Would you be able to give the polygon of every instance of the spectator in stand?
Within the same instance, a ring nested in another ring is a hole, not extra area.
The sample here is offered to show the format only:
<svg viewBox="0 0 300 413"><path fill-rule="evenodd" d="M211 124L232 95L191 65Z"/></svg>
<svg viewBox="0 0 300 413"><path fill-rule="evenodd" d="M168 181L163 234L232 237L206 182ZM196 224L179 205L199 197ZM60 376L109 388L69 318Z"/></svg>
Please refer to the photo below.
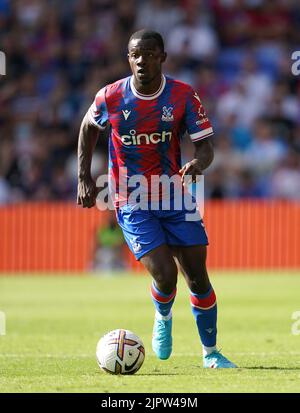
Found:
<svg viewBox="0 0 300 413"><path fill-rule="evenodd" d="M184 15L183 9L178 6L179 2L171 0L150 0L142 2L141 6L137 10L136 21L135 26L137 31L142 28L152 28L150 29L160 32L163 38L167 38L172 29L180 24L183 19Z"/></svg>
<svg viewBox="0 0 300 413"><path fill-rule="evenodd" d="M262 118L255 123L253 140L244 157L245 165L255 172L259 175L264 174L270 174L272 171L284 157L287 151L287 147L284 141L279 138L281 137L276 135L271 122L268 119Z"/></svg>
<svg viewBox="0 0 300 413"><path fill-rule="evenodd" d="M191 84L201 97L214 126L216 157L210 179L206 179L205 186L209 197L265 196L273 198L289 191L280 186L278 176L284 175L284 182L294 182L299 167L297 161L290 161L290 151L297 158L300 152L300 77L291 74L291 55L293 50L299 50L300 38L299 30L300 12L299 2L279 0L127 0L52 1L42 0L0 0L0 48L5 52L8 64L6 76L0 76L0 204L37 200L65 200L75 196L74 160L79 123L93 97L95 89L130 74L123 55L129 34L145 26L164 33L168 55L166 73ZM98 164L94 174L107 173L103 168L107 154L107 139L97 145ZM190 147L184 139L183 157L189 155Z"/></svg>
<svg viewBox="0 0 300 413"><path fill-rule="evenodd" d="M218 49L218 40L210 22L204 21L203 17L200 13L199 7L197 8L186 8L185 15L183 22L174 27L170 32L167 38L166 49L171 56L175 56L180 59L182 65L192 69L196 68L200 64L204 62L214 61L214 59Z"/></svg>
<svg viewBox="0 0 300 413"><path fill-rule="evenodd" d="M299 152L294 151L290 150L275 171L272 178L272 196L280 199L293 200L300 200L300 156Z"/></svg>

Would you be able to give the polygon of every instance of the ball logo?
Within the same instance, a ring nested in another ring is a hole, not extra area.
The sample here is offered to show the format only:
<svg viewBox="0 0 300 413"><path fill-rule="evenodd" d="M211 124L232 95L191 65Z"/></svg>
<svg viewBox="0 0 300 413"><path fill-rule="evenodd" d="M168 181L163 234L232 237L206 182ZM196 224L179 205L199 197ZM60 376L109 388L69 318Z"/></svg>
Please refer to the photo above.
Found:
<svg viewBox="0 0 300 413"><path fill-rule="evenodd" d="M300 51L294 51L291 58L296 61L292 64L291 70L293 75L298 76L300 73Z"/></svg>
<svg viewBox="0 0 300 413"><path fill-rule="evenodd" d="M168 132L164 131L160 134L160 133L145 134L147 133L136 134L136 132L133 128L133 130L130 130L129 135L122 135L121 138L123 144L127 146L134 145L142 145L146 144L147 145L152 143L153 144L157 144L161 142L171 141L172 136L172 132Z"/></svg>
<svg viewBox="0 0 300 413"><path fill-rule="evenodd" d="M6 75L6 57L4 52L0 51L0 75Z"/></svg>
<svg viewBox="0 0 300 413"><path fill-rule="evenodd" d="M137 364L140 358L140 354L138 354L136 358L132 364L128 365L125 363L124 369L125 367L125 372L131 371Z"/></svg>

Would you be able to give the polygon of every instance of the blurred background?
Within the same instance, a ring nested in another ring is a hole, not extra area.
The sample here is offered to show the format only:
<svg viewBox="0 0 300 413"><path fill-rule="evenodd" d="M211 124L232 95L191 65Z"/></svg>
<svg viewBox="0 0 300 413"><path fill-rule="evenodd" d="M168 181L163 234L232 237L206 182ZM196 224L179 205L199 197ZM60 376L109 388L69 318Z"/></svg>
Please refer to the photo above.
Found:
<svg viewBox="0 0 300 413"><path fill-rule="evenodd" d="M85 211L76 206L77 172L76 150L80 124L97 91L106 84L130 74L127 58L127 44L131 33L144 27L156 30L163 35L168 58L163 73L190 83L199 94L214 127L215 160L205 175L205 220L210 240L209 265L214 268L300 268L299 244L300 214L300 75L294 76L291 71L293 51L300 50L300 3L296 0L126 0L14 0L0 0L0 49L7 55L6 75L0 77L0 272L41 271L79 271L109 269L114 265L139 271L140 267L128 253L126 246L121 254L122 234L116 235L110 212L100 212L96 209ZM94 177L107 172L107 139L99 141L93 163ZM193 157L193 146L186 138L182 148L182 163ZM118 255L108 260L108 254L99 253L102 247Z"/></svg>

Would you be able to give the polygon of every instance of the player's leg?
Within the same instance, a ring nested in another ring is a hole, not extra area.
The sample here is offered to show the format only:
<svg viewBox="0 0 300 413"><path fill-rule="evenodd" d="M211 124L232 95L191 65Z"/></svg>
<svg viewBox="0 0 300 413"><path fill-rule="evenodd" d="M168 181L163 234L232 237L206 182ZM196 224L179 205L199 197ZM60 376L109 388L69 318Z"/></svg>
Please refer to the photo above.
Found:
<svg viewBox="0 0 300 413"><path fill-rule="evenodd" d="M209 279L206 267L206 245L208 245L207 235L201 218L195 204L194 208L187 210L184 205L182 210L175 210L164 214L166 215L163 223L164 230L168 245L173 247L174 254L178 260L190 290L190 299L194 316L203 348L204 362L204 367L236 367L231 363L216 350L217 324L217 306L215 293Z"/></svg>
<svg viewBox="0 0 300 413"><path fill-rule="evenodd" d="M152 276L154 280L154 284L161 293L165 295L169 295L173 293L176 288L177 282L177 276L178 272L176 263L173 257L173 253L169 246L164 244L152 250L148 253L143 256L140 260Z"/></svg>
<svg viewBox="0 0 300 413"><path fill-rule="evenodd" d="M236 366L224 357L221 353L217 351L216 345L217 335L217 303L215 293L208 276L206 265L206 257L207 253L205 244L195 246L181 246L173 247L173 251L179 262L183 274L190 290L190 299L193 315L194 315L203 348L203 353L204 367L217 368L231 368Z"/></svg>
<svg viewBox="0 0 300 413"><path fill-rule="evenodd" d="M206 245L198 245L194 246L180 246L172 247L172 250L179 262L182 271L187 283L190 290L197 294L205 294L209 289L211 285L208 274L206 265L207 247Z"/></svg>
<svg viewBox="0 0 300 413"><path fill-rule="evenodd" d="M117 211L118 222L122 229L124 236L129 247L137 260L141 261L152 276L153 280L151 287L151 296L156 309L152 344L155 352L160 359L165 359L170 356L172 348L172 339L171 335L172 323L172 316L171 309L175 299L177 278L177 267L170 249L166 244L166 240L164 232L161 226L160 221L151 211L138 209L130 205L126 205Z"/></svg>
<svg viewBox="0 0 300 413"><path fill-rule="evenodd" d="M171 249L166 245L162 245L152 250L141 258L141 261L153 278L151 289L151 296L156 309L152 341L152 347L157 356L161 359L167 359L170 357L172 350L172 308L176 295L177 275L177 267Z"/></svg>
<svg viewBox="0 0 300 413"><path fill-rule="evenodd" d="M206 267L206 245L198 245L196 246L178 247L173 247L173 251L178 260L182 272L184 276L190 291L190 300L192 307L192 311L195 318L201 340L203 347L204 355L212 352L216 350L217 324L217 305L215 293L209 279Z"/></svg>

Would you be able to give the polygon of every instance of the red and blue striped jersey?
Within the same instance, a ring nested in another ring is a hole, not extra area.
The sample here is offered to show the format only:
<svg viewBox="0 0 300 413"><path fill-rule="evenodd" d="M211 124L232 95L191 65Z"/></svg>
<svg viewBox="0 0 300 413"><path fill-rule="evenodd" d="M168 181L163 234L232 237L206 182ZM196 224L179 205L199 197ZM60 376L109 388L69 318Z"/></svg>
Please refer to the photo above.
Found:
<svg viewBox="0 0 300 413"><path fill-rule="evenodd" d="M163 75L160 87L153 95L144 95L138 92L134 86L132 76L117 81L102 88L96 95L95 99L88 112L89 121L101 129L110 126L109 150L109 169L110 177L115 181L116 187L115 201L116 207L121 201L118 191L120 176L124 179L128 179L136 175L143 175L149 183L152 177L166 175L170 177L178 173L181 167L181 158L180 145L181 139L187 131L194 143L213 134L213 129L197 93L187 84Z"/></svg>

